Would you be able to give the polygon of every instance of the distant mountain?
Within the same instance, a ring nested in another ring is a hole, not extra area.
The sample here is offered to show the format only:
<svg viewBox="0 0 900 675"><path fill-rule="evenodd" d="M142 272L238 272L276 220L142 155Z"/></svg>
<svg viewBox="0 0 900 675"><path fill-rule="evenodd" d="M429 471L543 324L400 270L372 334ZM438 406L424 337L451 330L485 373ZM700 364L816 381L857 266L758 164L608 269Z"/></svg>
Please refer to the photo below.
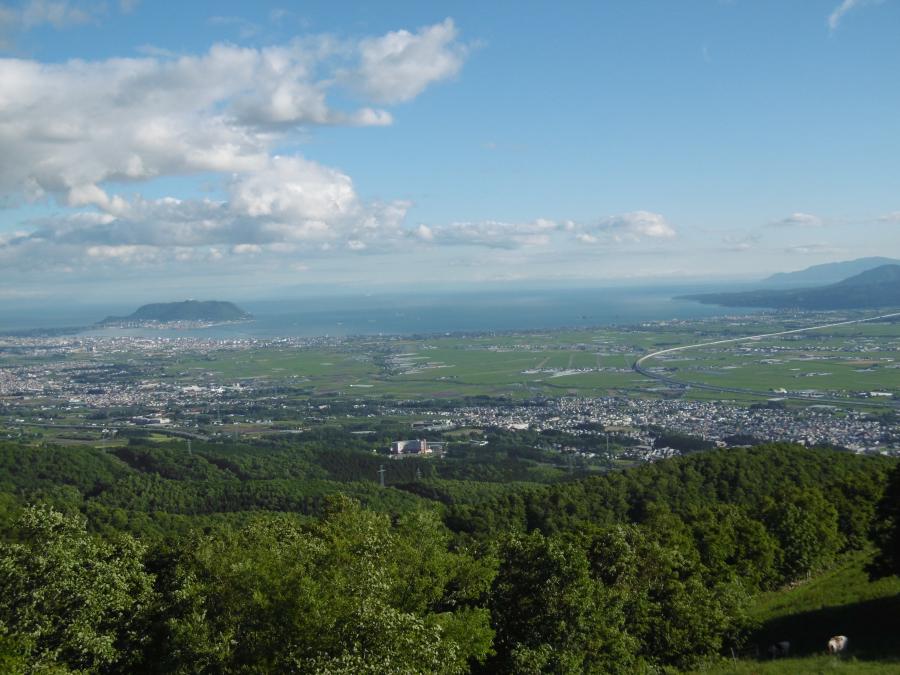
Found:
<svg viewBox="0 0 900 675"><path fill-rule="evenodd" d="M693 300L706 304L712 304L730 307L762 307L782 309L796 308L809 310L864 309L883 307L900 307L900 264L887 264L866 271L836 283L821 287L777 290L758 290L745 292L691 295L681 298Z"/></svg>
<svg viewBox="0 0 900 675"><path fill-rule="evenodd" d="M251 315L230 302L216 301L199 301L189 300L180 302L158 303L143 305L130 315L122 317L110 316L98 323L102 325L150 322L164 323L181 322L190 322L217 323L250 319Z"/></svg>
<svg viewBox="0 0 900 675"><path fill-rule="evenodd" d="M832 284L869 270L883 265L900 264L900 260L883 257L867 257L853 260L815 265L799 271L774 274L761 282L769 286L778 286L783 288Z"/></svg>

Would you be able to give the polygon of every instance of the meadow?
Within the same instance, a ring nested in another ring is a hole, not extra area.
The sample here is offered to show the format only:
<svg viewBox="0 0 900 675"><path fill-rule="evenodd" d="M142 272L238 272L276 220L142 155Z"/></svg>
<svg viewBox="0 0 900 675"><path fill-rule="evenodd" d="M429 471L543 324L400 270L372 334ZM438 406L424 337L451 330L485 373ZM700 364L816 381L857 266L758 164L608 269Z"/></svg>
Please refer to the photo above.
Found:
<svg viewBox="0 0 900 675"><path fill-rule="evenodd" d="M900 614L900 577L890 577L871 582L865 569L873 554L868 551L860 551L849 555L829 571L789 589L762 594L756 599L751 614L760 626L751 637L743 658L712 663L697 672L718 673L756 673L789 674L814 673L900 673L900 642L897 631L897 618ZM845 656L833 656L825 654L825 647L830 635L845 634L850 638L850 648ZM771 660L766 654L767 646L785 639L791 643L791 657ZM759 653L758 657L749 657L751 651Z"/></svg>

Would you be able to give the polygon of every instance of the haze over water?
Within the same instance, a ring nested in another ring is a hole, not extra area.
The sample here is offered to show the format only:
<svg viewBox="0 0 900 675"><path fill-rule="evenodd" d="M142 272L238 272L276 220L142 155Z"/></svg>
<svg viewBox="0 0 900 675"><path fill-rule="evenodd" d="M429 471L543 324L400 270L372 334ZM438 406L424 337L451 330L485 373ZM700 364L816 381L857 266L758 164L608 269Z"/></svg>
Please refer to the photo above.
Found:
<svg viewBox="0 0 900 675"><path fill-rule="evenodd" d="M244 302L238 304L255 316L253 321L194 330L110 329L91 331L87 335L184 336L229 339L394 334L401 335L458 332L478 332L575 328L610 325L625 325L658 320L698 318L740 313L744 310L706 306L695 302L673 299L672 287L639 288L569 289L414 295L382 294L316 297L299 300ZM86 324L103 317L92 317Z"/></svg>

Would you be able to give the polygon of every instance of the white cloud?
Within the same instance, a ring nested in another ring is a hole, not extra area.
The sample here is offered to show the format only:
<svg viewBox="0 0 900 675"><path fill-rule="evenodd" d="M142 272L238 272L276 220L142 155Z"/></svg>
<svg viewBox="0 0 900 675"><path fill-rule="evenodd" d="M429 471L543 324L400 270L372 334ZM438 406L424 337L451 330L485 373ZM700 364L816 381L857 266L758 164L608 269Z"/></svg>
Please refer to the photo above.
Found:
<svg viewBox="0 0 900 675"><path fill-rule="evenodd" d="M659 213L637 212L604 218L589 226L569 221L538 219L526 222L481 221L409 227L404 224L410 204L404 201L364 203L356 194L349 177L333 169L303 159L275 157L264 170L234 178L228 201L163 199L154 200L113 198L116 208L105 212L87 211L30 222L31 229L0 237L0 268L27 269L90 266L94 263L141 265L220 259L229 255L243 260L255 257L339 256L343 253L397 253L414 247L441 248L462 246L511 251L520 250L553 255L579 244L612 247L674 237L674 230Z"/></svg>
<svg viewBox="0 0 900 675"><path fill-rule="evenodd" d="M94 260L146 263L165 262L166 257L179 260L201 256L215 248L241 256L249 254L291 255L300 251L385 250L413 238L402 226L410 204L404 201L364 203L359 200L348 175L300 157L275 157L258 171L235 177L230 186L228 201L133 198L129 202L117 196L105 199L106 211L81 211L65 216L40 219L29 223L32 229L0 238L0 264L14 267L55 266L63 260L85 263ZM88 192L81 203L97 203L101 198Z"/></svg>
<svg viewBox="0 0 900 675"><path fill-rule="evenodd" d="M879 2L881 0L843 0L831 13L827 19L827 23L831 31L835 31L838 27L841 21L846 14L852 10L863 6Z"/></svg>
<svg viewBox="0 0 900 675"><path fill-rule="evenodd" d="M88 258L109 259L128 263L133 262L140 258L143 259L155 255L155 251L152 247L131 245L108 246L108 245L89 246L86 251Z"/></svg>
<svg viewBox="0 0 900 675"><path fill-rule="evenodd" d="M557 223L544 219L538 219L530 222L518 223L498 221L458 222L446 225L420 226L416 233L419 239L435 244L448 245L480 246L490 248L511 249L526 246L546 246L550 240L550 235L558 231L559 227Z"/></svg>
<svg viewBox="0 0 900 675"><path fill-rule="evenodd" d="M415 235L422 241L448 245L471 245L502 249L513 249L523 247L546 247L555 242L563 243L574 241L584 244L596 244L615 245L626 243L636 243L649 239L670 239L676 236L675 230L662 215L646 211L637 211L603 218L592 224L582 224L571 221L557 221L540 218L533 221L520 223L497 221L463 222L440 226L420 226Z"/></svg>
<svg viewBox="0 0 900 675"><path fill-rule="evenodd" d="M262 254L290 255L300 251L379 250L410 235L401 229L409 204L403 201L361 204L349 175L301 157L273 155L273 148L298 125L382 125L392 123L390 113L370 106L348 111L332 107L326 98L340 76L356 73L378 38L353 45L315 36L260 50L215 44L206 54L180 56L148 49L149 57L44 64L25 59L0 59L0 196L7 205L55 198L58 205L75 210L65 215L28 223L29 229L0 237L0 265L9 269L70 268L97 263L135 265ZM123 198L115 193L116 183L135 183L160 177L203 172L231 174L228 201ZM452 51L460 58L451 21L416 33L406 57L426 56L427 46ZM76 20L75 4L45 2L28 4L28 22ZM401 69L391 75L406 100L442 76L432 67L428 76L411 69L407 86ZM370 58L361 81L377 74ZM23 22L25 14L18 13L9 20Z"/></svg>
<svg viewBox="0 0 900 675"><path fill-rule="evenodd" d="M417 237L424 241L430 242L434 240L434 233L431 228L424 224L420 224L416 229L415 233Z"/></svg>
<svg viewBox="0 0 900 675"><path fill-rule="evenodd" d="M610 233L615 241L638 241L645 238L656 239L670 239L676 236L675 230L661 214L645 211L636 211L602 219L596 229Z"/></svg>
<svg viewBox="0 0 900 675"><path fill-rule="evenodd" d="M285 222L300 223L311 220L334 220L354 215L360 208L350 177L336 170L296 157L276 157L270 161L268 166L236 181L231 188L231 209L252 217L267 216Z"/></svg>
<svg viewBox="0 0 900 675"><path fill-rule="evenodd" d="M772 226L781 227L820 227L824 225L824 221L818 216L801 212L795 212L789 216L780 220L771 223Z"/></svg>
<svg viewBox="0 0 900 675"><path fill-rule="evenodd" d="M397 41L401 32L347 46L325 36L299 39L285 45L254 49L220 44L201 55L167 57L158 53L148 57L44 64L32 60L0 59L0 157L0 193L35 200L51 194L73 205L93 204L107 209L106 183L210 171L246 174L268 168L272 145L299 125L386 125L393 120L387 111L369 107L346 111L329 105L328 93L336 84L338 74L354 73L371 86L379 101L388 85L400 94L385 98L404 101L420 93L428 84L457 71L463 62L451 21L406 36L412 45L384 64L371 57L372 45ZM47 15L53 3L43 3L31 21ZM455 55L452 68L428 62L442 62L444 53ZM425 60L416 67L402 65L420 57Z"/></svg>
<svg viewBox="0 0 900 675"><path fill-rule="evenodd" d="M0 59L0 197L10 203L53 199L64 213L20 224L16 232L0 236L0 268L10 270L129 268L217 262L264 266L274 261L287 270L299 255L305 259L390 253L458 246L489 248L491 256L541 257L558 249L571 252L580 244L611 247L674 238L675 230L662 215L642 210L604 218L590 224L542 219L523 222L486 221L408 226L405 222L411 204L405 201L368 202L360 198L348 174L298 155L278 155L278 148L292 145L298 125L390 125L391 113L374 106L411 100L429 85L457 75L467 54L451 19L413 32L398 31L352 43L316 36L260 49L219 44L200 55L177 55L148 48L145 57L45 64L25 59ZM210 172L224 174L228 188L216 199L148 198L124 191L156 178ZM343 86L364 94L367 100L350 109L334 104L334 88Z"/></svg>
<svg viewBox="0 0 900 675"><path fill-rule="evenodd" d="M404 30L392 32L380 37L363 40L359 46L361 61L359 68L351 77L359 89L374 100L383 103L397 103L410 100L422 92L429 84L455 76L461 68L468 49L457 41L458 32L452 19L448 19L439 24L425 27L414 33Z"/></svg>
<svg viewBox="0 0 900 675"><path fill-rule="evenodd" d="M896 211L881 216L877 219L878 222L887 223L900 223L900 211Z"/></svg>
<svg viewBox="0 0 900 675"><path fill-rule="evenodd" d="M238 255L252 255L261 253L263 249L260 245L254 244L239 244L232 247L232 252Z"/></svg>

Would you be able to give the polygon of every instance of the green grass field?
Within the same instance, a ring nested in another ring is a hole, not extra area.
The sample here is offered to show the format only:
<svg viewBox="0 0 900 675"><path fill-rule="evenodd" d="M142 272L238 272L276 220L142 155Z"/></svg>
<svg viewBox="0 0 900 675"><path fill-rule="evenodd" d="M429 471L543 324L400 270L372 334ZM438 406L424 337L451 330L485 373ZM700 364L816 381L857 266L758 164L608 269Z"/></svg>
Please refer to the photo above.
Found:
<svg viewBox="0 0 900 675"><path fill-rule="evenodd" d="M792 589L765 594L758 598L751 613L761 626L751 637L749 648L758 648L760 659L746 658L715 663L697 672L720 673L765 673L782 674L849 672L858 673L900 673L900 577L870 581L864 569L872 554L857 553L829 571ZM825 654L827 640L838 633L850 638L850 647L847 655L836 657ZM765 658L767 646L785 639L791 643L791 658L772 660Z"/></svg>
<svg viewBox="0 0 900 675"><path fill-rule="evenodd" d="M668 375L682 382L747 389L763 392L781 389L793 392L815 391L827 396L846 397L855 400L865 400L860 394L874 391L891 393L900 397L900 325L874 323L824 329L810 332L749 341L705 346L664 355L644 362L645 367L667 367Z"/></svg>
<svg viewBox="0 0 900 675"><path fill-rule="evenodd" d="M336 346L251 348L243 350L223 349L202 353L143 358L147 367L156 369L162 363L162 376L178 384L206 383L227 384L241 381L294 387L305 396L339 392L354 397L447 398L483 395L522 398L537 396L603 396L613 394L649 397L663 395L661 383L630 371L635 359L649 351L798 327L799 323L763 318L757 321L729 321L516 334L349 340ZM669 374L680 381L754 390L772 397L776 388L791 391L816 390L827 396L852 397L859 402L858 392L885 391L900 395L900 324L862 324L774 338L691 349L645 362L645 366L670 368ZM707 392L695 388L683 394L692 399L760 400L760 395Z"/></svg>

